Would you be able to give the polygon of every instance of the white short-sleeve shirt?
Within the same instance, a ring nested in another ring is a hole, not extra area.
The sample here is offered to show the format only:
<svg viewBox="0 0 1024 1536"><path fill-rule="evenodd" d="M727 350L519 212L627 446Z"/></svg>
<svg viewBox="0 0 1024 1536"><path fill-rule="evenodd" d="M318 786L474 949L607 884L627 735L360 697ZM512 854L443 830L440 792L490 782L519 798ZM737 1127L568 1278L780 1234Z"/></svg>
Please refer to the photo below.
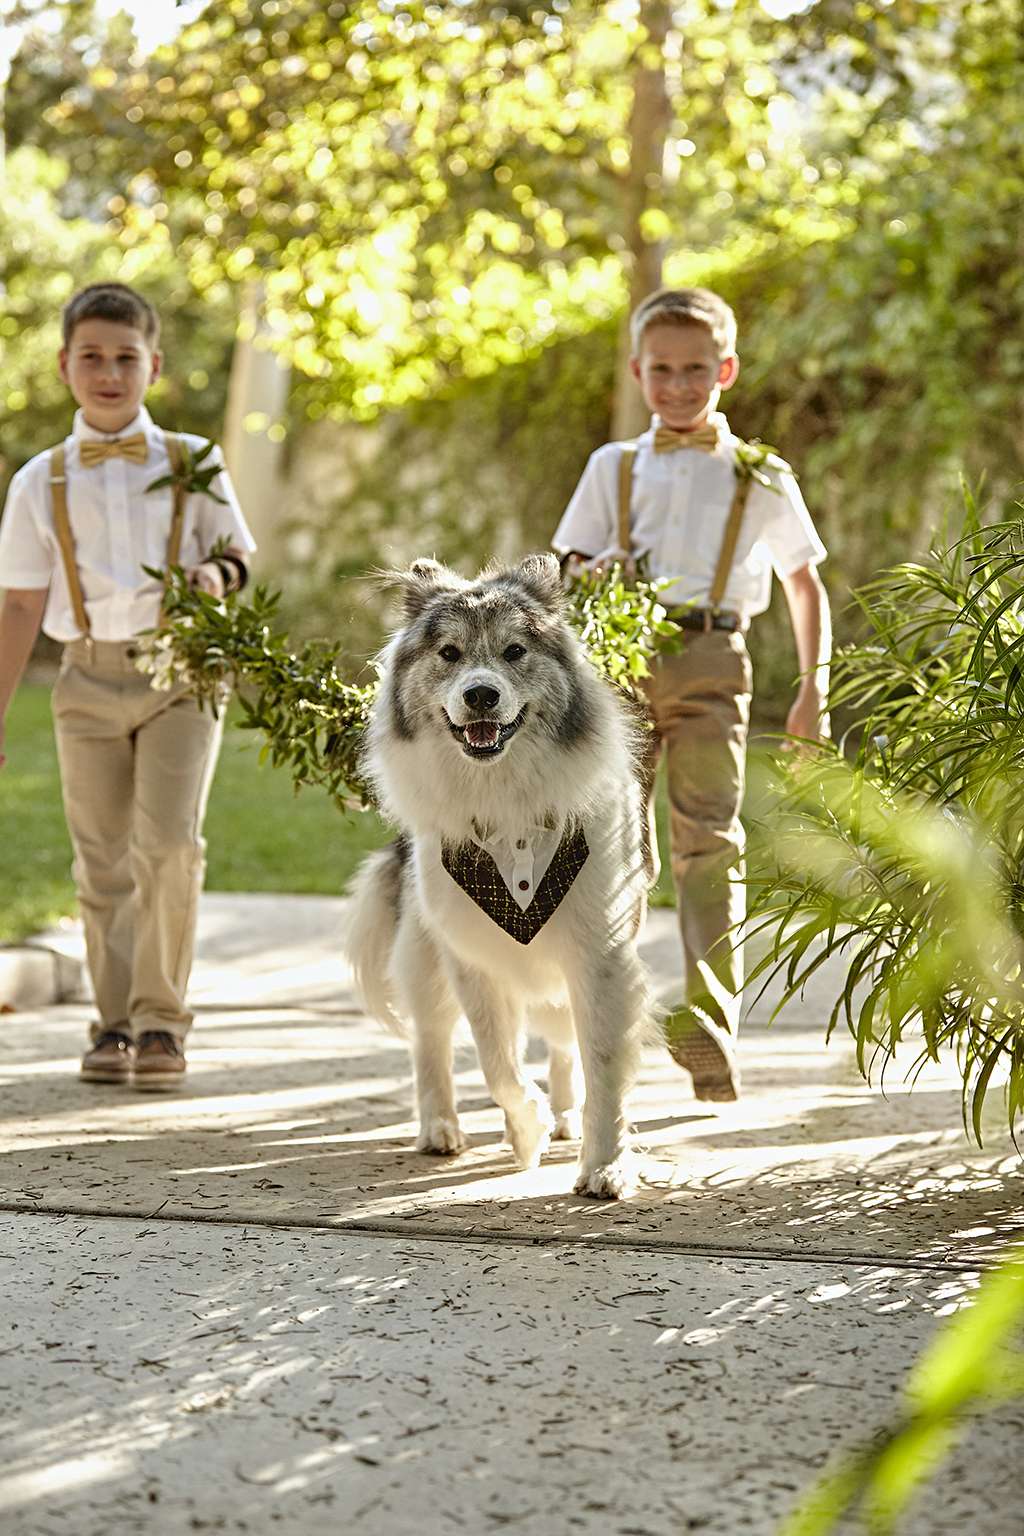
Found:
<svg viewBox="0 0 1024 1536"><path fill-rule="evenodd" d="M172 487L150 492L148 485L172 472L164 436L143 406L135 419L117 434L105 434L90 427L79 410L65 445L68 511L82 591L94 639L124 642L158 623L163 585L142 568L164 569L173 508ZM0 588L49 589L42 629L53 639L64 643L79 637L53 521L49 451L29 460L12 479L0 528ZM227 505L204 493L190 493L186 499L180 561L186 568L205 559L219 538L248 553L256 547L226 470L222 468L210 486ZM141 431L147 437L148 459L140 465L116 456L88 469L81 464L80 445L83 440L128 436ZM196 451L206 440L183 434L184 444Z"/></svg>
<svg viewBox="0 0 1024 1536"><path fill-rule="evenodd" d="M633 472L631 511L632 554L646 557L650 576L672 582L660 594L665 605L707 606L736 484L734 446L738 441L721 412L710 418L719 428L719 447L711 453L689 448L655 455L653 444L656 417L650 430L640 436ZM722 606L748 619L767 609L773 570L780 578L825 559L826 551L812 521L793 473L779 461L769 461L763 469L771 487L754 480L749 494ZM620 444L610 442L593 453L555 534L552 546L561 553L572 551L588 556L597 556L617 546Z"/></svg>

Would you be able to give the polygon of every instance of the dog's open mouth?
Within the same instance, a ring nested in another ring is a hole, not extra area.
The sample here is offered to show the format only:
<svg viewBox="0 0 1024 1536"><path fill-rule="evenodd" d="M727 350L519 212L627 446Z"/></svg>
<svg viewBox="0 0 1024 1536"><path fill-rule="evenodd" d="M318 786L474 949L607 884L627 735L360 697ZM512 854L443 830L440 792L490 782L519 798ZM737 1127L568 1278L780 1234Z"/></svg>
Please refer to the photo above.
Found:
<svg viewBox="0 0 1024 1536"><path fill-rule="evenodd" d="M526 712L525 706L516 718L505 724L492 719L483 719L457 724L446 716L451 733L461 742L464 751L468 756L482 758L495 756L501 752L507 742L522 725Z"/></svg>

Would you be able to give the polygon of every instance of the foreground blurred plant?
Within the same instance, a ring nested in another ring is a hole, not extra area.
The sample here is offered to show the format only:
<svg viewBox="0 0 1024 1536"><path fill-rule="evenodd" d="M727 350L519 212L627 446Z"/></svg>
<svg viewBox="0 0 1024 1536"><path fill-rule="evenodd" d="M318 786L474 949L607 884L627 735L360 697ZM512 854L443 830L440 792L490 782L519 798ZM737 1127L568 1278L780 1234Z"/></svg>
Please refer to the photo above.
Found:
<svg viewBox="0 0 1024 1536"><path fill-rule="evenodd" d="M138 663L160 689L186 680L203 703L217 711L231 690L237 687L244 712L241 727L261 731L265 739L260 758L290 769L297 788L312 784L324 788L341 808L369 807L372 797L359 772L358 756L376 686L345 682L338 671L342 646L310 641L295 653L273 626L281 595L257 586L248 602L235 595L219 600L190 587L182 571L174 569L167 581L163 625L146 640ZM640 580L627 586L621 568L615 565L603 576L586 573L567 595L567 618L580 635L596 670L627 691L648 674L650 658L659 647L673 647L679 634L658 601L658 584Z"/></svg>
<svg viewBox="0 0 1024 1536"><path fill-rule="evenodd" d="M888 1060L907 1033L917 1037L924 1058L955 1049L963 1078L964 1114L981 1142L983 1105L996 1068L1007 1069L1007 1112L1012 1133L1024 1103L1024 619L1024 525L1017 519L982 529L969 494L964 535L949 547L935 546L926 561L889 569L857 595L870 632L864 642L840 652L833 668L830 704L853 715L845 743L855 749L849 762L835 746L806 752L778 774L760 845L751 922L770 936L770 949L754 974L782 977L782 1009L832 953L849 962L828 1026L843 1018L856 1038L859 1064L866 1075L875 1053ZM900 1418L869 1445L839 1460L783 1524L781 1536L823 1536L855 1514L874 1536L894 1533L915 1492L942 1461L971 1417L1024 1391L1024 1263L1017 1254L984 1279L975 1303L943 1328L910 1375Z"/></svg>
<svg viewBox="0 0 1024 1536"><path fill-rule="evenodd" d="M872 1536L890 1536L917 1489L951 1450L970 1418L1024 1392L1024 1262L1012 1257L983 1279L977 1298L943 1327L912 1371L904 1390L902 1411L893 1427L879 1435L869 1446L840 1460L804 1497L782 1527L779 1536L826 1536L844 1516L859 1512Z"/></svg>
<svg viewBox="0 0 1024 1536"><path fill-rule="evenodd" d="M834 745L807 752L777 775L752 880L751 927L768 933L771 947L753 974L783 980L782 1010L830 955L840 952L848 962L844 982L832 1008L828 1031L843 1017L857 1041L859 1065L866 1075L874 1054L890 1057L908 1033L919 1034L923 1059L955 1048L963 1074L965 1115L980 1142L984 1098L997 1066L1008 1070L1007 1108L1011 1130L1024 1106L1024 631L1024 526L1017 520L982 529L968 497L966 533L949 548L934 547L926 561L890 569L857 595L869 628L868 639L837 654L829 704L854 716L845 741L857 745L852 763Z"/></svg>

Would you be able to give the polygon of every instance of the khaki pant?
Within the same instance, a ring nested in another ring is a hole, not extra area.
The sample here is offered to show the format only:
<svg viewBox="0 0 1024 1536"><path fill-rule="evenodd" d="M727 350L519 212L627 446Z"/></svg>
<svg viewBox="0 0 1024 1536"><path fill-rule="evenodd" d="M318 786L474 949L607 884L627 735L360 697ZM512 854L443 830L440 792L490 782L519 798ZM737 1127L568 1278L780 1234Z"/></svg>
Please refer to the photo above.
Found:
<svg viewBox="0 0 1024 1536"><path fill-rule="evenodd" d="M670 812L671 865L685 964L684 1007L702 1012L735 1036L738 1030L743 978L742 949L726 935L745 915L743 851L746 836L740 819L745 777L745 760L753 673L742 633L685 631L682 652L660 656L644 689L654 724L650 772L652 783L660 753L665 752ZM652 794L649 802L652 852L657 870Z"/></svg>
<svg viewBox="0 0 1024 1536"><path fill-rule="evenodd" d="M130 644L80 641L67 645L53 695L53 710L65 812L74 851L74 871L86 938L88 961L100 1017L91 1038L112 1027L136 1036L147 1030L162 1030L183 1039L193 1020L184 1003L192 963L197 906L205 869L205 845L201 830L221 736L221 725L183 689L157 692L135 666L136 647Z"/></svg>

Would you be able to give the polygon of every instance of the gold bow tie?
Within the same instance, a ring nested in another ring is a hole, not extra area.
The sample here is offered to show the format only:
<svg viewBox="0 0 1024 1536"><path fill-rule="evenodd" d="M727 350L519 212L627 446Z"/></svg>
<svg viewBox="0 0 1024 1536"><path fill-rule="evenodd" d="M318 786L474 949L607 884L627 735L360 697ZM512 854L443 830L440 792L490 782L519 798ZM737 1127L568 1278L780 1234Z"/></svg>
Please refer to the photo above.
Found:
<svg viewBox="0 0 1024 1536"><path fill-rule="evenodd" d="M660 425L656 428L654 438L654 452L665 453L683 449L692 448L707 452L714 452L719 444L719 435L717 427L709 423L693 431L682 432Z"/></svg>
<svg viewBox="0 0 1024 1536"><path fill-rule="evenodd" d="M148 447L146 437L142 431L127 437L104 440L86 439L81 442L80 447L81 464L85 467L93 467L112 457L122 457L134 463L145 463L148 456Z"/></svg>

